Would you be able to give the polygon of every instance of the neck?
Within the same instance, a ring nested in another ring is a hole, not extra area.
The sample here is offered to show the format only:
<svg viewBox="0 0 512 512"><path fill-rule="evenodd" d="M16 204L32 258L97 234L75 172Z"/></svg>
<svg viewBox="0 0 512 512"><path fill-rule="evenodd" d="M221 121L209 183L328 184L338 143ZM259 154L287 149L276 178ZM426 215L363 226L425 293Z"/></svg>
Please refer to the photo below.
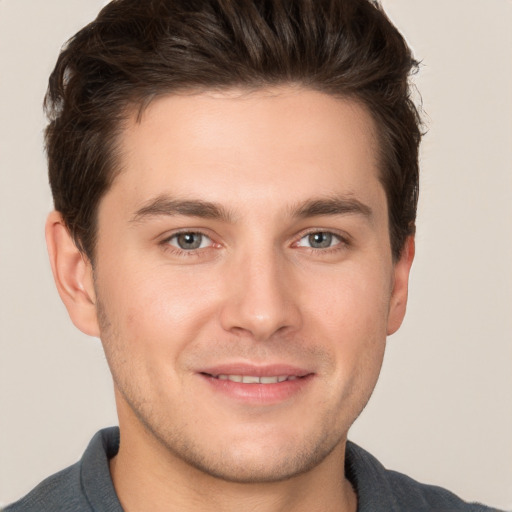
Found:
<svg viewBox="0 0 512 512"><path fill-rule="evenodd" d="M121 440L119 452L110 462L110 469L115 489L125 512L141 512L147 510L158 512L177 510L184 512L237 512L242 509L257 512L302 512L316 510L327 512L357 512L357 499L354 491L344 474L345 442L339 444L331 454L313 469L283 481L259 483L242 483L226 481L205 473L171 454L149 433L142 426L125 428L121 424Z"/></svg>

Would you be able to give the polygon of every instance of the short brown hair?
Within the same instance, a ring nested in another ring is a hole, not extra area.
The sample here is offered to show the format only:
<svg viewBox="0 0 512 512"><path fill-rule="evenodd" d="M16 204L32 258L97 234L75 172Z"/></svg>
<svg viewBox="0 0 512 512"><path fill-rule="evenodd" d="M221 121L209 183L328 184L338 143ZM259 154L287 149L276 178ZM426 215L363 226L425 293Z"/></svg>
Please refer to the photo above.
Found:
<svg viewBox="0 0 512 512"><path fill-rule="evenodd" d="M64 48L51 75L45 105L49 121L46 138L50 182L56 210L60 211L77 245L92 261L94 254L98 203L116 176L116 142L130 107L144 108L155 96L189 89L208 90L235 87L256 88L292 83L336 96L355 99L366 107L376 123L379 145L380 178L387 195L392 253L398 259L407 236L414 233L418 193L418 148L421 137L419 114L410 95L409 77L418 66L403 38L376 2L365 0L114 0L103 8L96 19L76 34Z"/></svg>

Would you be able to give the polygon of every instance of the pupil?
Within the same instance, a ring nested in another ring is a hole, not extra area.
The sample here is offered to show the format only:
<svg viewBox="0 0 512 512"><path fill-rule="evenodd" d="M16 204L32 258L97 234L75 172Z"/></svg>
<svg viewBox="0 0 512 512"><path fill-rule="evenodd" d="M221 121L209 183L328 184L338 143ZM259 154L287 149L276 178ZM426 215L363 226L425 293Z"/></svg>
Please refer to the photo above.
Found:
<svg viewBox="0 0 512 512"><path fill-rule="evenodd" d="M186 233L178 235L178 245L183 249L196 249L200 247L202 239L202 235L198 233Z"/></svg>
<svg viewBox="0 0 512 512"><path fill-rule="evenodd" d="M330 247L332 240L332 234L324 232L319 232L321 233L316 233L309 235L309 241L311 246L315 248L325 248Z"/></svg>

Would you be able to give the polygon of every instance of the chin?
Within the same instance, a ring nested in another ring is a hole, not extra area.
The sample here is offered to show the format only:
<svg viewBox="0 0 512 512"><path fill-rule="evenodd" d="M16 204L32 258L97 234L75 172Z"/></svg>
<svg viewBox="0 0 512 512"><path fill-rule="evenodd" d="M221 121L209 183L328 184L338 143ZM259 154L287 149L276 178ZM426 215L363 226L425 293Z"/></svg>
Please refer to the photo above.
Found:
<svg viewBox="0 0 512 512"><path fill-rule="evenodd" d="M198 457L188 453L183 458L186 463L205 474L224 481L246 484L251 483L268 483L284 481L308 472L320 464L332 452L333 449L308 453L285 453L262 458L261 456L252 458L246 456L237 457L232 454L222 457L215 460L208 457Z"/></svg>
<svg viewBox="0 0 512 512"><path fill-rule="evenodd" d="M175 436L163 441L168 452L188 465L206 475L228 482L243 483L268 483L284 481L308 472L320 465L338 448L343 448L345 436L334 437L331 430L329 434L323 430L309 436L284 436L262 439L255 436L251 439L237 439L227 434L223 440L210 440L207 445L187 442L186 436L180 436L179 441ZM336 460L343 461L341 454Z"/></svg>

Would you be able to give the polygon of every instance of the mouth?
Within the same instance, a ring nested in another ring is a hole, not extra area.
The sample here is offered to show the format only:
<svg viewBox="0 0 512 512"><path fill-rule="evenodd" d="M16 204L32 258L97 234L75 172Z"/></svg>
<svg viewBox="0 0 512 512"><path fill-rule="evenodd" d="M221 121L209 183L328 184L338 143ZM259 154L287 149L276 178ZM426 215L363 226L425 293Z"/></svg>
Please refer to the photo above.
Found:
<svg viewBox="0 0 512 512"><path fill-rule="evenodd" d="M298 379L304 378L304 376L292 375L267 376L247 375L223 374L214 375L203 372L201 373L208 377L220 380L229 381L238 383L249 384L265 384L263 385L281 383L287 381L292 381Z"/></svg>
<svg viewBox="0 0 512 512"><path fill-rule="evenodd" d="M198 372L214 393L239 402L256 405L266 405L279 403L299 395L309 388L314 380L315 373L307 370L287 365L276 365L260 366L241 364L229 364L206 369Z"/></svg>

